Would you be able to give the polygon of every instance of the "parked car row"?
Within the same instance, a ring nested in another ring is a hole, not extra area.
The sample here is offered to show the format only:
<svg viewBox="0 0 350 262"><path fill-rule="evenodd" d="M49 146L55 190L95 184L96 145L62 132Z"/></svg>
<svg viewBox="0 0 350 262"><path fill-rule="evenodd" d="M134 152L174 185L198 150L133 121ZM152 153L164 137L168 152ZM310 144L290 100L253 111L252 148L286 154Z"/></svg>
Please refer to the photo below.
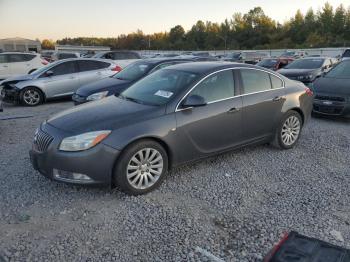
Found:
<svg viewBox="0 0 350 262"><path fill-rule="evenodd" d="M28 106L36 106L50 99L70 96L81 86L104 78L115 74L119 69L117 65L112 61L99 59L75 58L71 59L60 60L47 65L28 74L10 78L0 82L0 86L2 86L1 95L3 101L10 102L21 103Z"/></svg>

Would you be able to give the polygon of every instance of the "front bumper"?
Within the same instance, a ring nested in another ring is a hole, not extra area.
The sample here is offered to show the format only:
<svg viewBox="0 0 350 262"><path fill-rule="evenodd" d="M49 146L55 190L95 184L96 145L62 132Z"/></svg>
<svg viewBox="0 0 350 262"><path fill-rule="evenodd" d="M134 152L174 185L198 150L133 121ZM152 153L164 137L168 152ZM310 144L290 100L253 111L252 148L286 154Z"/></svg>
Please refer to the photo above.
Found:
<svg viewBox="0 0 350 262"><path fill-rule="evenodd" d="M16 88L12 88L10 89L6 88L2 88L1 93L1 100L5 101L3 102L18 103L20 99L20 90Z"/></svg>
<svg viewBox="0 0 350 262"><path fill-rule="evenodd" d="M79 95L75 93L75 94L72 95L72 99L75 105L79 105L90 101L87 100L87 97Z"/></svg>
<svg viewBox="0 0 350 262"><path fill-rule="evenodd" d="M341 102L335 101L319 100L315 99L313 105L313 112L317 114L333 116L335 116L350 117L350 102Z"/></svg>
<svg viewBox="0 0 350 262"><path fill-rule="evenodd" d="M52 137L51 142L47 146L43 147L42 144L38 146L38 142L34 142L32 148L29 153L31 162L34 168L35 169L48 178L61 182L73 184L87 184L108 185L112 185L113 170L115 162L120 152L117 150L102 143L88 150L77 152L66 152L58 150L59 145L63 138L71 135L55 128L48 124L43 124L41 127L39 132L43 132L46 136L43 141L49 141L47 137ZM57 170L65 174L83 174L89 178L89 180L82 180L68 179L65 177L60 177L55 174Z"/></svg>

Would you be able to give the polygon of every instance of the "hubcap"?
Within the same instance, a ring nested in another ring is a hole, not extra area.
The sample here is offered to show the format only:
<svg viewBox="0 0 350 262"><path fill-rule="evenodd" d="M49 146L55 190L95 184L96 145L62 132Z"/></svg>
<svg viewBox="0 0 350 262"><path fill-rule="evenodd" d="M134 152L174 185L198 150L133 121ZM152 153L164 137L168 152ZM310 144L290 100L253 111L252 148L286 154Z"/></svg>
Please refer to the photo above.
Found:
<svg viewBox="0 0 350 262"><path fill-rule="evenodd" d="M163 169L163 158L159 151L155 149L151 148L146 148L141 150L134 154L129 163L127 167L127 177L129 184L133 187L137 189L146 189L154 185L160 177L162 173Z"/></svg>
<svg viewBox="0 0 350 262"><path fill-rule="evenodd" d="M282 140L285 145L289 146L295 143L297 140L299 136L301 126L300 123L299 119L295 116L290 116L290 117L286 119L285 123L283 125L281 134L282 136Z"/></svg>
<svg viewBox="0 0 350 262"><path fill-rule="evenodd" d="M28 104L30 105L34 105L38 104L40 100L40 96L38 92L38 91L30 89L26 91L25 92L23 96L24 101Z"/></svg>

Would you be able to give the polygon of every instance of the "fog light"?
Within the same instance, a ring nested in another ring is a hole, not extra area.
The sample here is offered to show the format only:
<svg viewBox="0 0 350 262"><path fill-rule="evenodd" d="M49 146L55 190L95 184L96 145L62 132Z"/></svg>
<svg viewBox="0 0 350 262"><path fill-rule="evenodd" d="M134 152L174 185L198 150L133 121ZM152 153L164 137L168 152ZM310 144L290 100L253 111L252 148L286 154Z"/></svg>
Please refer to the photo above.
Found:
<svg viewBox="0 0 350 262"><path fill-rule="evenodd" d="M53 174L54 178L55 178L59 180L70 180L86 182L91 181L93 180L91 178L84 174L79 173L71 172L55 169L53 169Z"/></svg>

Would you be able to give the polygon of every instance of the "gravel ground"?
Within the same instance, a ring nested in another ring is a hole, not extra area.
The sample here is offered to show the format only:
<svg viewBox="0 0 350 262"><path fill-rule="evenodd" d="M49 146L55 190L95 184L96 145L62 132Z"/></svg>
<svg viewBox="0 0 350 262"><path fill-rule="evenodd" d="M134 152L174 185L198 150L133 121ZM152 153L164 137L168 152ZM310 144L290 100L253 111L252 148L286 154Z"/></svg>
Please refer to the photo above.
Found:
<svg viewBox="0 0 350 262"><path fill-rule="evenodd" d="M0 253L6 261L111 261L210 261L200 248L225 261L259 261L282 235L286 231L292 230L345 247L350 248L350 169L349 165L350 147L350 122L313 118L305 128L297 148L283 152L266 145L242 149L172 170L161 187L156 191L144 196L130 197L115 189L78 187L52 182L33 170L28 155L35 128L51 114L72 106L72 102L62 101L31 108L6 105L5 110L0 116L31 115L35 117L12 120L0 120Z"/></svg>

